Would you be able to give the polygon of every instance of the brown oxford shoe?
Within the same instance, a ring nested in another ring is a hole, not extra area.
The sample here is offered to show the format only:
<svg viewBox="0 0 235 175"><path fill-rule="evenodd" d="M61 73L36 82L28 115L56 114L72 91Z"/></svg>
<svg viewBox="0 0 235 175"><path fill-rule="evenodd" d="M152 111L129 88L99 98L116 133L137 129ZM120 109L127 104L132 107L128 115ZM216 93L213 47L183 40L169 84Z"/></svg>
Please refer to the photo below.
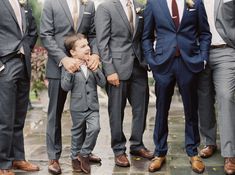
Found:
<svg viewBox="0 0 235 175"><path fill-rule="evenodd" d="M130 151L130 154L135 156L144 157L142 158L152 159L154 156L152 152L145 148L141 148L140 150L134 150Z"/></svg>
<svg viewBox="0 0 235 175"><path fill-rule="evenodd" d="M165 155L164 157L156 157L158 156L155 157L152 159L150 164L148 168L149 172L154 172L160 170L164 163L165 163L166 159Z"/></svg>
<svg viewBox="0 0 235 175"><path fill-rule="evenodd" d="M79 154L78 155L78 160L79 160L81 164L81 168L84 173L89 174L90 172L90 167L89 158L87 155L86 157Z"/></svg>
<svg viewBox="0 0 235 175"><path fill-rule="evenodd" d="M58 160L49 160L48 171L50 173L54 175L62 174L61 173L61 168Z"/></svg>
<svg viewBox="0 0 235 175"><path fill-rule="evenodd" d="M80 161L78 159L74 159L73 161L72 159L72 167L74 172L82 172L81 165Z"/></svg>
<svg viewBox="0 0 235 175"><path fill-rule="evenodd" d="M199 152L201 153L199 153L202 158L208 158L212 156L215 152L217 150L217 146L215 145L207 145Z"/></svg>
<svg viewBox="0 0 235 175"><path fill-rule="evenodd" d="M91 153L89 156L89 161L95 163L100 163L101 162L101 158L97 156L96 155Z"/></svg>
<svg viewBox="0 0 235 175"><path fill-rule="evenodd" d="M15 173L10 170L2 169L0 169L0 175L15 175Z"/></svg>
<svg viewBox="0 0 235 175"><path fill-rule="evenodd" d="M235 157L231 157L233 158L225 158L224 170L227 175L235 175Z"/></svg>
<svg viewBox="0 0 235 175"><path fill-rule="evenodd" d="M121 154L116 156L115 157L115 164L118 166L125 167L129 167L130 165L129 161L126 154Z"/></svg>
<svg viewBox="0 0 235 175"><path fill-rule="evenodd" d="M25 171L38 171L40 170L38 166L27 161L23 160L14 160L13 163L12 167L14 168L12 169L19 169Z"/></svg>
<svg viewBox="0 0 235 175"><path fill-rule="evenodd" d="M199 156L192 156L194 157L190 157L190 161L192 170L197 173L199 173L199 174L204 172L205 168L205 166L202 160Z"/></svg>

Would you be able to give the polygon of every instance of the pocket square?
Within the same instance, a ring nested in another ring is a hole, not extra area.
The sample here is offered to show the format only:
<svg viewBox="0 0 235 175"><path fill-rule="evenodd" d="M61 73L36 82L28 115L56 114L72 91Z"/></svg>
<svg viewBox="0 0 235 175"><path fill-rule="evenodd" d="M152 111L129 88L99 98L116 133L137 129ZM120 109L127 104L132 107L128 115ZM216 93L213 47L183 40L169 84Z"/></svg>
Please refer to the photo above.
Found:
<svg viewBox="0 0 235 175"><path fill-rule="evenodd" d="M144 16L139 16L139 19L142 19L143 17Z"/></svg>
<svg viewBox="0 0 235 175"><path fill-rule="evenodd" d="M89 12L84 12L84 14L91 15L91 13Z"/></svg>
<svg viewBox="0 0 235 175"><path fill-rule="evenodd" d="M195 11L197 9L189 9L189 11Z"/></svg>

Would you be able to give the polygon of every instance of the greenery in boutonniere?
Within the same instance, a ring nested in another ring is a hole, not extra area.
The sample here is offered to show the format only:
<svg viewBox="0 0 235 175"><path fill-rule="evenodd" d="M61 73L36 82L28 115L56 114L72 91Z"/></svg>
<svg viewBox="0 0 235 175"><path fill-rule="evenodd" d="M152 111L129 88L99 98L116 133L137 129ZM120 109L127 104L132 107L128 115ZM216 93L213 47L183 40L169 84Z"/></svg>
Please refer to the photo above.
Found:
<svg viewBox="0 0 235 175"><path fill-rule="evenodd" d="M87 5L88 1L89 0L81 0L81 4L83 5Z"/></svg>
<svg viewBox="0 0 235 175"><path fill-rule="evenodd" d="M194 0L186 0L186 5L187 3L188 8L193 8L193 7L195 4Z"/></svg>

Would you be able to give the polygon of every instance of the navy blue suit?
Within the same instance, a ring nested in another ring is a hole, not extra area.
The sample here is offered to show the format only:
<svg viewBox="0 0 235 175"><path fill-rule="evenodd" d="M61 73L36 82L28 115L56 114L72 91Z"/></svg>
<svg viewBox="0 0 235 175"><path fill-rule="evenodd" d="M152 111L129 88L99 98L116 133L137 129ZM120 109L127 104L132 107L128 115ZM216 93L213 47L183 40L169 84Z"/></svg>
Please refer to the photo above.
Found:
<svg viewBox="0 0 235 175"><path fill-rule="evenodd" d="M144 14L143 48L145 58L149 65L153 73L154 78L156 82L157 106L156 120L154 134L154 141L156 146L155 151L155 156L165 156L167 152L167 146L168 126L167 121L171 100L174 90L175 84L177 83L183 100L185 116L185 137L186 151L189 156L197 155L197 146L199 145L200 141L198 129L197 100L197 73L204 69L204 60L208 61L210 42L211 44L211 35L204 6L202 0L193 1L196 2L192 8L185 4L182 18L177 30L171 16L166 0L148 0ZM178 47L181 55L176 57L176 48ZM152 45L156 39L156 44L155 49Z"/></svg>

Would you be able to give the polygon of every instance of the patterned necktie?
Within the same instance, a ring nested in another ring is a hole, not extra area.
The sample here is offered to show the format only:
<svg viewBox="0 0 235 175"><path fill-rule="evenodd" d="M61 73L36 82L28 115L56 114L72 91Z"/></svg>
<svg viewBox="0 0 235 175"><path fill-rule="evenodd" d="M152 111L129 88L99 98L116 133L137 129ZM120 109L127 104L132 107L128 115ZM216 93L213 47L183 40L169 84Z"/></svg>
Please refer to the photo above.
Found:
<svg viewBox="0 0 235 175"><path fill-rule="evenodd" d="M75 32L77 30L78 20L79 15L78 10L78 5L77 0L73 0L73 13L72 17L73 15L74 28Z"/></svg>
<svg viewBox="0 0 235 175"><path fill-rule="evenodd" d="M128 14L128 18L130 25L132 34L134 31L133 17L132 6L132 2L129 0L127 0L127 5L126 3Z"/></svg>
<svg viewBox="0 0 235 175"><path fill-rule="evenodd" d="M178 8L176 0L172 0L172 18L174 22L176 29L178 29L179 25L179 15Z"/></svg>
<svg viewBox="0 0 235 175"><path fill-rule="evenodd" d="M18 23L22 34L23 34L22 23L22 17L20 7L18 0L10 0L10 2L16 16L17 20Z"/></svg>

